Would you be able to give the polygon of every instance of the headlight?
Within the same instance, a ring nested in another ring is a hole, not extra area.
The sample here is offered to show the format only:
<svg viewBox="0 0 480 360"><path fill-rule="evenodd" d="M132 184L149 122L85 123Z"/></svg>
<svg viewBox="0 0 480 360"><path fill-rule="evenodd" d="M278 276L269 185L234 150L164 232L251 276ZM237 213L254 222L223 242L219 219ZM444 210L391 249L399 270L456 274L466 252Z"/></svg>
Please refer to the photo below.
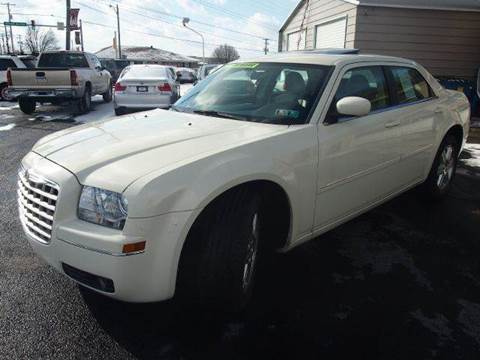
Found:
<svg viewBox="0 0 480 360"><path fill-rule="evenodd" d="M126 199L122 194L89 186L83 186L78 209L78 217L83 220L89 222L113 228L121 230L123 229L128 213L128 203Z"/></svg>

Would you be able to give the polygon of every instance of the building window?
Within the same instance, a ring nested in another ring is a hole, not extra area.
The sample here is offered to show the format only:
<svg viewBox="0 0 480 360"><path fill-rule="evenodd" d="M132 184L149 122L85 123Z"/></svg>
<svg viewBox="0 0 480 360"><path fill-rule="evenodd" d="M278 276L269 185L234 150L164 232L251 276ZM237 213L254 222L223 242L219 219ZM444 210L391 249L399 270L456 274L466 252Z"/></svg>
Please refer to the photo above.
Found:
<svg viewBox="0 0 480 360"><path fill-rule="evenodd" d="M306 46L306 30L301 30L299 31L298 31L287 34L287 46L286 51L304 50Z"/></svg>

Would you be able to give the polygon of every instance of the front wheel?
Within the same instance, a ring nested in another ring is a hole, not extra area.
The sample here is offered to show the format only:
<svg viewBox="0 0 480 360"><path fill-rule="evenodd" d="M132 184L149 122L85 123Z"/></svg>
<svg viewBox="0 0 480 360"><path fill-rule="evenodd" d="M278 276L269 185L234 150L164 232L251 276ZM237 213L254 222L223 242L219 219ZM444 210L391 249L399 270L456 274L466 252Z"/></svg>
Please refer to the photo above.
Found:
<svg viewBox="0 0 480 360"><path fill-rule="evenodd" d="M455 175L457 165L459 149L459 145L455 137L451 135L447 135L442 142L436 155L432 168L424 185L429 195L435 199L439 199L445 196L449 191L452 185Z"/></svg>
<svg viewBox="0 0 480 360"><path fill-rule="evenodd" d="M112 101L112 84L109 82L107 91L106 92L102 94L103 99L105 103L108 103Z"/></svg>
<svg viewBox="0 0 480 360"><path fill-rule="evenodd" d="M35 111L36 107L36 103L34 100L26 98L20 98L19 100L19 104L20 110L24 113L29 115L33 113Z"/></svg>
<svg viewBox="0 0 480 360"><path fill-rule="evenodd" d="M231 190L206 208L190 231L180 261L177 288L178 299L205 305L212 304L231 310L240 310L247 304L251 297L258 263L260 244L260 230L263 219L260 207L260 198L246 188Z"/></svg>

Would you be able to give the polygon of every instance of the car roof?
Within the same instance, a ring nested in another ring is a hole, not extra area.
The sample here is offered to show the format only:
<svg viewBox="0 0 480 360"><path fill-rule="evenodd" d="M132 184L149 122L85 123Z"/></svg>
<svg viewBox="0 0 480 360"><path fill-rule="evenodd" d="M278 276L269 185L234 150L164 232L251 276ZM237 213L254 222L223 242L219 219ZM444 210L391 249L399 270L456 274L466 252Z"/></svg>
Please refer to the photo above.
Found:
<svg viewBox="0 0 480 360"><path fill-rule="evenodd" d="M298 52L283 52L272 55L263 56L249 59L247 60L240 60L234 61L239 63L246 62L268 62L289 63L308 64L334 66L345 65L350 63L367 62L400 62L413 65L415 62L411 60L391 56L373 55L344 54L326 53L305 51L305 52L300 51Z"/></svg>
<svg viewBox="0 0 480 360"><path fill-rule="evenodd" d="M150 67L163 68L167 68L167 66L158 64L130 64L132 65L128 65L133 68L136 67Z"/></svg>

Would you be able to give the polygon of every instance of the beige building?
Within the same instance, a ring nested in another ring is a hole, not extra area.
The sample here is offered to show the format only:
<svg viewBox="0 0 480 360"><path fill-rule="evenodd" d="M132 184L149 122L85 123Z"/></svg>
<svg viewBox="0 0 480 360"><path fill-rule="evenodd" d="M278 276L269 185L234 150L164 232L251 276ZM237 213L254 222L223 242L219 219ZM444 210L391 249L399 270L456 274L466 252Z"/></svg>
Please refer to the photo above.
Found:
<svg viewBox="0 0 480 360"><path fill-rule="evenodd" d="M306 49L339 48L357 48L362 53L371 53L398 56L412 59L422 64L436 76L474 79L480 66L480 0L302 0L279 31L279 51L288 51Z"/></svg>

